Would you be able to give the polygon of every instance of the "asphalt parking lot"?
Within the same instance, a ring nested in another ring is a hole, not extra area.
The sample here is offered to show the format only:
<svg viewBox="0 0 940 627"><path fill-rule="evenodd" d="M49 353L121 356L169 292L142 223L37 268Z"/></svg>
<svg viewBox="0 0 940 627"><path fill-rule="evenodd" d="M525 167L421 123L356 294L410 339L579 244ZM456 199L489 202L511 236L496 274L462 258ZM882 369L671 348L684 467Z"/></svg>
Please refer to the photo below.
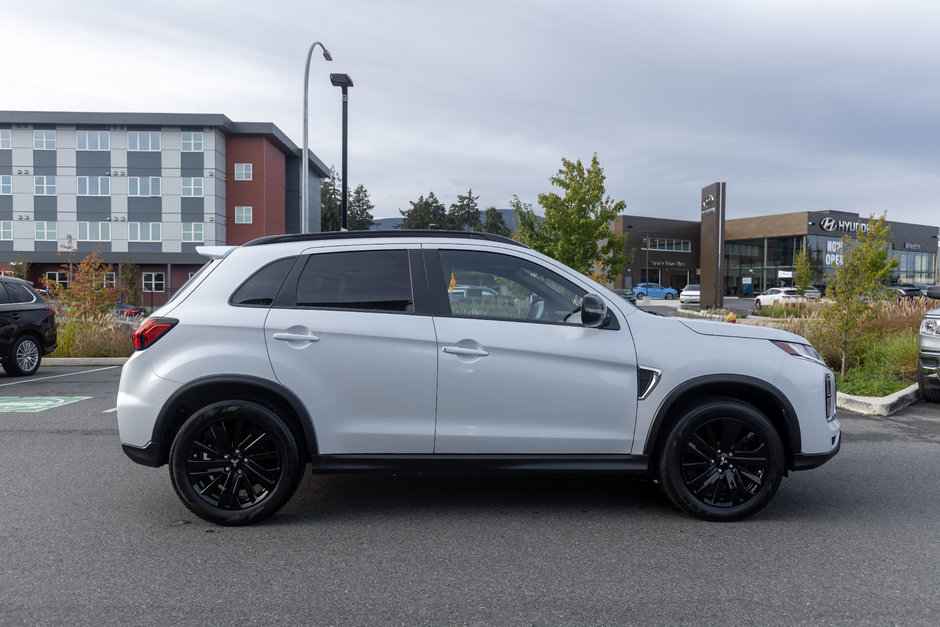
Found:
<svg viewBox="0 0 940 627"><path fill-rule="evenodd" d="M750 520L728 524L699 522L674 509L651 482L596 475L355 475L306 477L293 500L272 520L251 528L217 528L194 517L178 502L165 469L135 466L120 450L114 410L120 367L43 368L29 380L0 377L0 468L7 503L0 510L0 624L151 624L219 622L333 624L827 624L834 623L935 624L940 611L940 528L936 523L940 509L940 406L918 403L887 419L841 413L845 437L842 452L824 467L787 477L771 506Z"/></svg>

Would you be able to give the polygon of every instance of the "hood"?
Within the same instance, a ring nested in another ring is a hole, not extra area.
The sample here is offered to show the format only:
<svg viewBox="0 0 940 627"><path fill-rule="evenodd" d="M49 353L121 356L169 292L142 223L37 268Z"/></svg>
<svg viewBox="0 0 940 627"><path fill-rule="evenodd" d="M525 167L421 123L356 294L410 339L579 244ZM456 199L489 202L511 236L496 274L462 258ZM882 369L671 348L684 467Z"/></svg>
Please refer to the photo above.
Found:
<svg viewBox="0 0 940 627"><path fill-rule="evenodd" d="M736 324L714 321L677 318L678 321L692 331L704 335L755 339L776 340L809 344L806 339L792 333L770 327L766 327L736 323Z"/></svg>
<svg viewBox="0 0 940 627"><path fill-rule="evenodd" d="M926 316L931 317L940 317L940 307L937 307L926 312Z"/></svg>

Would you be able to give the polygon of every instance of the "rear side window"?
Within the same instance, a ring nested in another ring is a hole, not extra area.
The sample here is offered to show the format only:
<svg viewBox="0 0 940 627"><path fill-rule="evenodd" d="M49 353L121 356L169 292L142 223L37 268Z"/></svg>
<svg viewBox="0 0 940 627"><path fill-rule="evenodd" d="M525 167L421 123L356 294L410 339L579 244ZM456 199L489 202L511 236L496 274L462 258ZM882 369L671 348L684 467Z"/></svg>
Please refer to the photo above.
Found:
<svg viewBox="0 0 940 627"><path fill-rule="evenodd" d="M408 254L406 250L371 250L348 252L315 254L310 256L299 278L296 295L296 305L300 307L335 308L393 312L414 312L414 300Z"/></svg>
<svg viewBox="0 0 940 627"><path fill-rule="evenodd" d="M272 303L294 262L295 258L286 258L271 263L263 267L242 284L233 295L230 302L234 305L249 306L270 306Z"/></svg>
<svg viewBox="0 0 940 627"><path fill-rule="evenodd" d="M9 295L9 302L14 303L30 303L36 300L31 290L23 285L15 283L5 283L4 285Z"/></svg>

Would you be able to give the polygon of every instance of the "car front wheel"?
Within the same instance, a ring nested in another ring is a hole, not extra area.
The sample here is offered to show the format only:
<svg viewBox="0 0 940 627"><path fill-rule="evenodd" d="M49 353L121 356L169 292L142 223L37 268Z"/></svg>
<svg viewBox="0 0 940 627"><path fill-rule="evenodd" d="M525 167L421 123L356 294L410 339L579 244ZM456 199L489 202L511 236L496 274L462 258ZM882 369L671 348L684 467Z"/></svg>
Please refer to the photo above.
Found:
<svg viewBox="0 0 940 627"><path fill-rule="evenodd" d="M28 376L34 374L39 368L41 361L41 352L39 344L33 337L26 335L19 338L13 343L7 356L3 362L3 367L6 373L11 376Z"/></svg>
<svg viewBox="0 0 940 627"><path fill-rule="evenodd" d="M669 292L668 291L665 295L665 299L670 300L674 299L675 297L675 295Z"/></svg>
<svg viewBox="0 0 940 627"><path fill-rule="evenodd" d="M242 400L229 400L208 405L195 413L186 421L174 440L170 453L170 477L178 496L191 511L205 520L222 525L245 525L260 521L276 513L289 499L297 487L304 467L295 437L282 419L265 407L253 402Z"/></svg>
<svg viewBox="0 0 940 627"><path fill-rule="evenodd" d="M731 398L712 398L695 405L681 417L669 435L659 457L658 471L661 485L668 498L679 508L706 520L723 521L739 520L751 516L767 505L777 490L784 471L784 449L773 424L758 410L752 406Z"/></svg>

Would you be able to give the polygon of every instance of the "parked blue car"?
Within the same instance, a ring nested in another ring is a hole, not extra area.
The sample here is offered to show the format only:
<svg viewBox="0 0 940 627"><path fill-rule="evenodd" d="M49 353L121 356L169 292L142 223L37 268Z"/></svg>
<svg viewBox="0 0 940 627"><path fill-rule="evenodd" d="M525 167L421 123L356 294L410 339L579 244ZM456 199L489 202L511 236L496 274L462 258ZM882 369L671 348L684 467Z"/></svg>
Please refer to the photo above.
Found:
<svg viewBox="0 0 940 627"><path fill-rule="evenodd" d="M673 299L678 297L678 291L673 288L668 288L658 284L652 283L640 283L633 287L637 298L658 298Z"/></svg>

